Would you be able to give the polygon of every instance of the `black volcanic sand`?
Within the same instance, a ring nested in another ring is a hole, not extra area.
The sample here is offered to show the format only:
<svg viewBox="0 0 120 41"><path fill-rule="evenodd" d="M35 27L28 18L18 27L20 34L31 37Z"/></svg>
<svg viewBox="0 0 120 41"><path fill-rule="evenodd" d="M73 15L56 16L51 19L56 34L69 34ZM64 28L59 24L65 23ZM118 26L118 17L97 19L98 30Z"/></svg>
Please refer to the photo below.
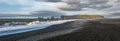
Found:
<svg viewBox="0 0 120 41"><path fill-rule="evenodd" d="M116 21L116 20L120 20L120 19L101 19L99 20L88 20L87 22L83 21L74 21L61 24L51 26L47 28L39 30L29 32L17 34L11 35L0 37L0 41L14 41L22 39L36 35L37 35L50 32L61 30L68 29L77 28L81 28L82 25L82 29L79 29L74 32L62 35L56 36L57 37L52 37L47 39L39 40L40 41L120 41L120 27L119 29L120 25L119 27L120 22L119 24L120 21ZM81 23L82 22L84 23Z"/></svg>
<svg viewBox="0 0 120 41"><path fill-rule="evenodd" d="M29 37L36 35L47 33L55 31L67 29L71 29L75 27L72 27L73 23L73 21L65 23L62 24L54 25L53 25L44 29L40 29L40 30L33 31L22 33L10 35L0 37L0 41L15 41Z"/></svg>
<svg viewBox="0 0 120 41"><path fill-rule="evenodd" d="M86 22L83 27L82 29L78 30L75 32L68 34L62 35L47 39L41 40L38 41L120 41L120 25L119 27L120 22L119 24L120 21L116 21L119 20L120 20L120 19L101 19L103 20L90 21ZM108 23L111 22L113 23Z"/></svg>

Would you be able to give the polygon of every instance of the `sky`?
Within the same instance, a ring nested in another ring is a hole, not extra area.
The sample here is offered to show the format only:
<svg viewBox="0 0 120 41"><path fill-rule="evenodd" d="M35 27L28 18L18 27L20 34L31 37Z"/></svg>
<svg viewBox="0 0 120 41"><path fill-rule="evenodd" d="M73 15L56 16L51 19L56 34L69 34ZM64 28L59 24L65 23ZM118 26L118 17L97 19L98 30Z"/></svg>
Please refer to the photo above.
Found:
<svg viewBox="0 0 120 41"><path fill-rule="evenodd" d="M0 15L1 17L10 16L44 16L42 17L47 16L53 16L68 15L73 15L77 14L88 15L102 15L106 17L113 18L119 18L120 16L120 0L0 0Z"/></svg>

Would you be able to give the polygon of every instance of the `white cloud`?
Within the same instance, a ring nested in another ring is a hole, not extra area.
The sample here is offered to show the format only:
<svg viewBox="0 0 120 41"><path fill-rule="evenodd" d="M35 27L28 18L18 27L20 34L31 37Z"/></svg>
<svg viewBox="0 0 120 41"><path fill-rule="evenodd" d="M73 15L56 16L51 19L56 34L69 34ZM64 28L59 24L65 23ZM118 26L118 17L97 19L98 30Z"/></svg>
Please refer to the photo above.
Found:
<svg viewBox="0 0 120 41"><path fill-rule="evenodd" d="M33 0L0 0L0 3L4 3L12 6L16 5L19 6L28 6L26 7L21 7L21 11L15 12L0 12L1 13L29 13L33 11L44 10L56 10L54 11L58 10L55 6L56 4L55 3L47 2L40 2ZM14 7L13 6L13 8L14 8Z"/></svg>
<svg viewBox="0 0 120 41"><path fill-rule="evenodd" d="M27 6L29 7L22 7L22 10L24 11L12 12L3 12L6 13L29 13L33 11L44 11L42 10L46 11L44 10L51 11L49 10L56 11L63 12L75 14L76 13L92 14L93 14L97 13L95 14L105 15L109 15L109 13L116 12L116 11L120 11L120 7L119 9L120 5L120 0L43 0L41 1L43 2L39 1L31 0L0 0L0 3L5 3L11 5L16 5ZM46 1L47 2L44 2L42 1ZM69 10L71 11L68 11Z"/></svg>
<svg viewBox="0 0 120 41"><path fill-rule="evenodd" d="M54 6L58 5L56 3L46 2L34 2L34 4L33 4L31 9L33 10L31 11L43 10L52 10L54 11L59 10Z"/></svg>
<svg viewBox="0 0 120 41"><path fill-rule="evenodd" d="M57 5L59 9L61 9L61 10L66 10L66 9L71 11L72 10L73 11L75 10L76 11L77 10L80 11L80 10L78 10L78 9L82 9L82 8L93 8L93 9L101 10L101 9L109 8L112 7L112 5L108 4L109 0L62 0L63 2L61 2L62 3L62 5L58 6L59 4ZM77 9L75 10L75 9ZM64 6L63 6L64 5Z"/></svg>
<svg viewBox="0 0 120 41"><path fill-rule="evenodd" d="M71 5L64 3L60 2L62 3L57 3L59 4L55 6L61 10L72 11L82 10L80 9L82 8L75 6L77 5Z"/></svg>

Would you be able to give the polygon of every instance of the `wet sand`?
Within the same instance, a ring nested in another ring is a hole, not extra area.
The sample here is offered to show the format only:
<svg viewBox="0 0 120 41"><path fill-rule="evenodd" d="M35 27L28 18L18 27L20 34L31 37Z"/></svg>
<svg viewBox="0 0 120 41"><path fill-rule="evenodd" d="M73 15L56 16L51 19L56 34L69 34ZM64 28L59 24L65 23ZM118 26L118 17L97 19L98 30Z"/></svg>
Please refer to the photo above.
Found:
<svg viewBox="0 0 120 41"><path fill-rule="evenodd" d="M0 37L0 41L120 41L120 28L119 24L120 24L118 20L120 20L120 19L101 19L97 20L87 20L79 21L81 20L69 22L61 24L55 25L53 25L47 28L39 30L29 32L17 34L11 35Z"/></svg>
<svg viewBox="0 0 120 41"><path fill-rule="evenodd" d="M43 40L38 40L41 41L120 41L120 25L119 27L120 21L119 22L120 19L103 19L99 20L89 21L84 24L83 28L78 30L75 32L63 35L58 36L51 38Z"/></svg>
<svg viewBox="0 0 120 41"><path fill-rule="evenodd" d="M40 36L40 37L37 37L37 40L42 40L42 39L50 38L51 37L57 36L62 34L71 33L72 31L77 30L78 28L74 28L74 27L72 27L72 24L74 21L71 22L67 22L68 23L58 24L58 25L53 25L44 29L36 30L36 31L30 31L31 32L19 33L19 34L7 35L7 36L2 36L2 37L0 37L0 41L21 41L21 40L26 40L26 41L30 39L30 40L36 40L34 37L36 36ZM51 36L49 36L51 32ZM58 32L60 32L59 34ZM46 37L44 38L44 37ZM28 39L28 38L30 38ZM71 27L70 27L71 26ZM31 38L32 38L32 39ZM33 39L34 38L34 39Z"/></svg>

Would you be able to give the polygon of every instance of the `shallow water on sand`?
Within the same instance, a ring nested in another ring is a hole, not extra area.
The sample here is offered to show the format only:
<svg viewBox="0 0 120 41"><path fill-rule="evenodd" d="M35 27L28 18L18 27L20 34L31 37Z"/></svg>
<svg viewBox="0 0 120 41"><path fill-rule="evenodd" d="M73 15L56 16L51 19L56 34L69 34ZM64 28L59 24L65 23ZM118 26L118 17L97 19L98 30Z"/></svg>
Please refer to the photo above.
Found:
<svg viewBox="0 0 120 41"><path fill-rule="evenodd" d="M43 23L32 24L26 25L14 26L5 26L1 28L0 29L0 36L2 36L14 34L26 32L40 29L43 29L49 26L57 24L66 23L64 22L74 21L72 20L59 20L61 21L56 21L44 22L45 23L41 22Z"/></svg>

